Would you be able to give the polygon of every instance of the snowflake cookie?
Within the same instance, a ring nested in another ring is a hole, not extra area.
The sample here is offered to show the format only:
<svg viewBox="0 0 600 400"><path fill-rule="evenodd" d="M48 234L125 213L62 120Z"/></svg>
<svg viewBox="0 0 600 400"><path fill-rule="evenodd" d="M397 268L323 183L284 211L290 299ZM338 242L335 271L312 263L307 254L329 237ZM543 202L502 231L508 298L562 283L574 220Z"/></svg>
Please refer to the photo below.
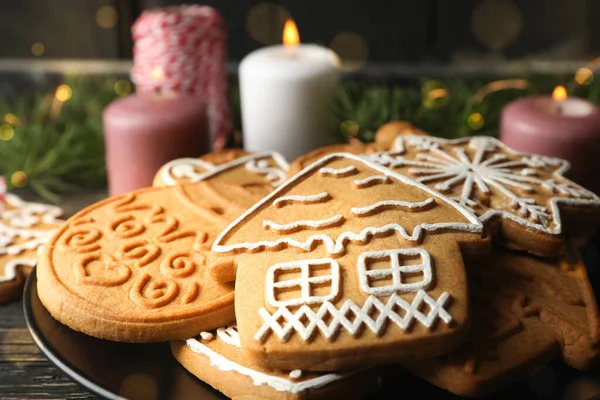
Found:
<svg viewBox="0 0 600 400"><path fill-rule="evenodd" d="M221 233L212 246L208 264L217 279L224 282L236 279L235 307L242 348L259 364L277 369L334 370L388 363L440 354L456 345L462 337L467 317L467 287L461 252L467 257L487 251L490 242L482 238L483 225L471 211L422 184L357 155L341 153L327 156L307 167L251 208Z"/></svg>
<svg viewBox="0 0 600 400"><path fill-rule="evenodd" d="M265 399L288 400L336 398L351 399L361 399L367 394L377 391L385 376L394 374L399 375L399 370L370 368L340 372L309 372L296 369L289 371L275 370L258 366L242 351L236 325L216 329L211 332L202 332L194 338L171 342L171 349L174 356L186 369L199 378L232 399Z"/></svg>
<svg viewBox="0 0 600 400"><path fill-rule="evenodd" d="M38 203L26 202L13 193L6 194L4 213L0 211L0 302L9 300L20 296L24 279L37 261L37 255L46 242L63 221L57 219L62 215L62 211L59 207Z"/></svg>
<svg viewBox="0 0 600 400"><path fill-rule="evenodd" d="M410 363L403 365L416 375L456 394L470 397L490 395L506 388L508 384L527 376L553 358L561 356L566 363L577 369L589 369L600 356L600 323L596 301L582 261L573 246L567 245L567 254L560 258L541 258L500 248L496 249L484 260L470 262L468 266L472 305L472 327L464 343L447 355L430 360Z"/></svg>
<svg viewBox="0 0 600 400"><path fill-rule="evenodd" d="M537 155L519 153L505 146L502 142L490 137L477 137L449 140L419 135L397 136L392 151L365 156L371 160L408 176L442 193L462 205L471 208L493 233L499 230L507 247L524 250L543 256L553 256L562 253L564 244L563 236L566 232L571 238L584 239L595 231L600 221L600 199L593 193L562 176L569 167L568 161Z"/></svg>

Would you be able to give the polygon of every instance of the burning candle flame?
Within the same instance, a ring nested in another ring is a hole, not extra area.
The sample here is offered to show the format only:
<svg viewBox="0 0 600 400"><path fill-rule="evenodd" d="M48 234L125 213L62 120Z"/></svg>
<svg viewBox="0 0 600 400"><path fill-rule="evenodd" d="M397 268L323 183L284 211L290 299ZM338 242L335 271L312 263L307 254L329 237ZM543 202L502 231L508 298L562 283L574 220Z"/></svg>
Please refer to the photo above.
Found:
<svg viewBox="0 0 600 400"><path fill-rule="evenodd" d="M567 97L567 92L565 87L561 85L558 85L554 90L552 96L555 101L564 101Z"/></svg>
<svg viewBox="0 0 600 400"><path fill-rule="evenodd" d="M287 19L284 26L283 33L283 44L288 47L294 47L300 44L300 40L299 33L295 23L292 19Z"/></svg>

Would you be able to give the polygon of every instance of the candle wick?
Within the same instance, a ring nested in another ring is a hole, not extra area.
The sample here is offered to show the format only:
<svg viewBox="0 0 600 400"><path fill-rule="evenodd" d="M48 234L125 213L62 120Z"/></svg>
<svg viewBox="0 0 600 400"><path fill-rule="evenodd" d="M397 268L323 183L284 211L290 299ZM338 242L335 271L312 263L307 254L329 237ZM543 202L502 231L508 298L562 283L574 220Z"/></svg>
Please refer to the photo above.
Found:
<svg viewBox="0 0 600 400"><path fill-rule="evenodd" d="M558 115L562 115L564 110L563 109L562 103L561 105L560 103L557 107L557 113Z"/></svg>

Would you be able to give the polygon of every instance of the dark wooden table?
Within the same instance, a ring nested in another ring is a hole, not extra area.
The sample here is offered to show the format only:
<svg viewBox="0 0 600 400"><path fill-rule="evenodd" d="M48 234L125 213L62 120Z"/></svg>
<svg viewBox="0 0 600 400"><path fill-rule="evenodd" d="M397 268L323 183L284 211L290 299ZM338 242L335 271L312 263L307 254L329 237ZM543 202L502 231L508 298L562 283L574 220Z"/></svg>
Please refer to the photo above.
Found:
<svg viewBox="0 0 600 400"><path fill-rule="evenodd" d="M33 341L26 327L23 311L23 305L22 300L5 304L0 304L0 400L19 399L96 399L98 398L75 383L55 367L40 351ZM65 211L65 216L70 216L82 208L105 197L105 193L89 193L91 194L69 196L64 198L64 203L60 205ZM27 192L19 194L25 199L31 201L44 201Z"/></svg>

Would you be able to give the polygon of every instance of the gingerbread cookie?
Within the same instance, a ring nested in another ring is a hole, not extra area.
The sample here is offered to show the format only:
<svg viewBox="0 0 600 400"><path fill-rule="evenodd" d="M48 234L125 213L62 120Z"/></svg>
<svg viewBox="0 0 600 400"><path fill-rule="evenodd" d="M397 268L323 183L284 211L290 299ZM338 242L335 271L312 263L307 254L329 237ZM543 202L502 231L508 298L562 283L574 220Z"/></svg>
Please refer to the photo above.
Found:
<svg viewBox="0 0 600 400"><path fill-rule="evenodd" d="M401 135L417 134L422 135L429 135L425 132L420 130L410 123L405 121L390 121L379 128L376 133L374 143L364 143L357 139L351 139L348 143L324 146L298 158L291 163L287 174L288 179L309 165L327 155L340 152L345 152L355 154L367 154L377 152L385 152L392 149L396 138Z"/></svg>
<svg viewBox="0 0 600 400"><path fill-rule="evenodd" d="M257 201L272 190L272 181L265 180L265 168L257 168L258 172L247 171L246 162L224 165L203 175L204 181L165 188L148 188L102 201L83 210L68 220L50 240L38 263L38 292L41 302L56 319L76 330L98 337L117 341L148 342L190 337L202 330L216 328L234 320L233 299L233 285L217 283L211 276L205 264L207 253L216 237L227 225ZM227 183L230 176L246 176L250 185ZM258 156L257 163L263 160Z"/></svg>
<svg viewBox="0 0 600 400"><path fill-rule="evenodd" d="M281 400L337 398L344 399L361 399L368 393L376 392L385 372L374 368L365 368L337 373L321 373L307 372L297 369L291 371L275 371L258 366L242 351L236 326L229 326L210 332L203 332L196 337L183 341L171 341L172 352L178 362L200 379L234 400L251 399L277 399Z"/></svg>
<svg viewBox="0 0 600 400"><path fill-rule="evenodd" d="M63 221L58 219L62 215L62 211L59 207L38 203L26 202L14 194L8 193L5 199L5 209L0 214L0 302L11 300L21 296L23 283L32 268L36 264L38 252L53 233Z"/></svg>
<svg viewBox="0 0 600 400"><path fill-rule="evenodd" d="M562 176L569 166L568 162L561 159L515 152L501 142L491 137L477 137L449 140L418 135L397 136L391 152L368 156L372 160L410 177L446 195L462 205L472 209L492 233L499 233L506 247L527 251L543 256L555 256L563 252L565 234L572 238L584 241L595 232L600 222L600 200L596 195Z"/></svg>
<svg viewBox="0 0 600 400"><path fill-rule="evenodd" d="M235 306L242 347L259 364L276 369L336 370L432 356L446 352L458 344L462 338L467 316L467 287L461 252L470 255L488 251L489 241L482 239L482 224L473 213L429 188L391 170L351 154L343 153L328 156L306 168L251 208L221 233L212 246L209 264L218 280L225 281L237 280Z"/></svg>
<svg viewBox="0 0 600 400"><path fill-rule="evenodd" d="M562 355L565 362L578 369L587 369L599 356L600 326L596 301L581 260L572 249L561 259L544 259L504 249L495 249L487 260L468 265L469 285L472 295L472 327L464 344L451 353L433 360L416 362L404 365L413 373L456 394L470 396L488 395L505 388L555 357Z"/></svg>
<svg viewBox="0 0 600 400"><path fill-rule="evenodd" d="M290 164L287 175L288 178L292 177L306 167L327 155L342 152L354 154L364 154L370 152L370 148L367 144L355 139L345 144L336 144L322 147L304 155L299 157Z"/></svg>
<svg viewBox="0 0 600 400"><path fill-rule="evenodd" d="M430 136L427 132L421 130L412 124L406 121L394 120L380 126L375 134L374 146L377 150L382 152L391 150L397 137L403 135L423 135Z"/></svg>
<svg viewBox="0 0 600 400"><path fill-rule="evenodd" d="M198 159L192 158L185 158L173 160L161 167L154 179L153 186L158 187L172 186L178 184L196 182L204 180L206 176L216 173L220 173L220 180L227 183L250 185L254 183L259 184L266 182L275 187L284 181L289 166L283 157L277 153L248 154L242 150L235 149L217 153L210 153ZM245 168L236 168L241 165ZM218 165L212 162L218 162Z"/></svg>

